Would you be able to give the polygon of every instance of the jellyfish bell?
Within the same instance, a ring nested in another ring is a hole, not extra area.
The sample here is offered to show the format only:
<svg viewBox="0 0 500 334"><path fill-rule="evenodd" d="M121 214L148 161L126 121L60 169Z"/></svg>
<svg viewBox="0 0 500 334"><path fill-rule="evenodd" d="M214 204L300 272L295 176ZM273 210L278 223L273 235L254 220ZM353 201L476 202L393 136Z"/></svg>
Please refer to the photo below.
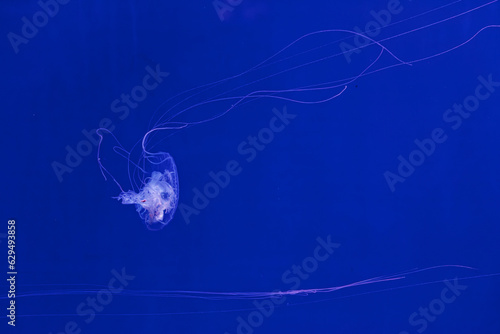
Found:
<svg viewBox="0 0 500 334"><path fill-rule="evenodd" d="M150 176L145 179L142 187L137 193L134 190L122 191L117 198L124 204L135 204L137 211L148 229L153 230L159 230L166 226L172 219L177 208L179 195L179 186L177 170L174 160L169 153L163 152L159 152L151 156L145 158L150 168L146 169L151 171Z"/></svg>
<svg viewBox="0 0 500 334"><path fill-rule="evenodd" d="M172 219L177 208L179 197L179 183L177 169L174 159L168 152L159 152L151 153L142 151L137 159L132 158L134 155L132 151L126 151L116 137L109 130L102 128L96 131L100 138L98 150L98 161L101 172L105 179L109 178L113 180L120 190L119 196L113 197L118 200L123 204L130 204L135 205L136 210L148 229L153 230L160 230L166 226ZM128 178L127 186L121 186L125 184L121 177L119 182L117 177L113 176L118 174L115 170L111 171L107 161L101 160L101 156L103 149L102 143L104 136L111 136L114 140L114 144L111 146L114 153L126 160L126 174ZM106 166L102 163L105 162Z"/></svg>

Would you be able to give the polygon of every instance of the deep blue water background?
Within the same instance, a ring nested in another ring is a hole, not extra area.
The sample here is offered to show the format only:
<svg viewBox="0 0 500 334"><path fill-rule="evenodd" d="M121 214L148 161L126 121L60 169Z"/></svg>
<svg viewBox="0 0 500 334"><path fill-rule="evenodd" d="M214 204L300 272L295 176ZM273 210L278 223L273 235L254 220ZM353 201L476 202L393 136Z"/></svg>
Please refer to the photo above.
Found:
<svg viewBox="0 0 500 334"><path fill-rule="evenodd" d="M112 198L120 193L112 181L104 182L96 161L96 149L59 182L51 164L65 160L67 144L74 149L84 137L81 131L95 129L103 117L113 120L115 134L126 148L132 146L144 134L155 109L168 98L187 89L237 74L264 60L303 34L324 29L352 29L373 20L370 11L387 8L388 1L274 1L244 0L221 22L210 1L72 1L60 8L57 14L15 53L7 37L8 32L20 34L23 15L29 18L41 8L35 1L5 1L1 2L2 52L2 199L1 254L6 254L7 219L17 220L17 294L53 288L61 292L71 288L65 284L108 284L114 269L135 276L127 288L139 290L264 291L291 289L281 278L284 272L313 254L319 236L342 245L299 285L303 289L335 286L410 269L449 264L472 266L478 270L452 268L429 271L401 281L344 290L332 294L289 297L254 333L415 333L423 327L410 325L408 317L441 296L444 279L499 273L499 155L500 87L455 131L442 118L445 111L476 91L479 75L500 81L499 29L488 29L459 50L410 66L400 66L360 78L338 98L324 104L306 105L263 98L240 108L215 121L180 132L158 146L176 159L180 183L180 202L191 206L194 188L201 189L210 180L209 171L221 171L229 160L241 162L242 172L186 225L179 210L168 226L157 233L147 230L132 207L124 206ZM17 298L17 322L15 330L2 321L2 332L61 333L68 321L75 321L83 333L238 333L238 316L246 320L255 307L251 301L214 301L117 295L90 324L75 311L90 294ZM435 319L429 322L425 333L500 333L498 276L459 281L468 288ZM417 59L446 50L468 39L483 26L500 23L500 3L493 4L430 29L388 41L386 46L402 59ZM359 71L373 61L380 50L373 46L348 61L338 56L334 67L272 79L273 88L305 85L311 82L341 79ZM383 177L386 171L397 172L399 154L406 157L415 149L414 139L424 139L441 126L449 138L392 193ZM123 121L110 109L111 102L142 82L147 66L157 66L170 75ZM285 108L297 117L250 163L236 150L239 144L269 125L273 108ZM392 36L458 14L485 2L459 1L451 6L384 29L376 39ZM393 22L405 20L453 1L401 1L402 12L392 17ZM332 34L292 50L296 53L343 38L346 34ZM382 58L380 65L395 64L390 58ZM191 114L194 119L213 109ZM8 289L3 279L1 297Z"/></svg>

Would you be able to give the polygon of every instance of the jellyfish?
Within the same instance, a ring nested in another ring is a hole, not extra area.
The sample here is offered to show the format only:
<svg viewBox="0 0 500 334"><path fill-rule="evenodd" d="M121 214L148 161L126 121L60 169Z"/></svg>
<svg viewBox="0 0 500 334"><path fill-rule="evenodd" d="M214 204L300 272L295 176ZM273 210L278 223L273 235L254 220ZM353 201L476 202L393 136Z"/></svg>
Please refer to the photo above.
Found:
<svg viewBox="0 0 500 334"><path fill-rule="evenodd" d="M420 62L444 55L464 46L487 29L500 28L500 24L484 26L469 38L440 50L429 51L415 59L405 59L385 45L399 41L406 47L410 36L436 29L454 20L490 5L494 1L462 12L458 14L378 40L359 32L342 29L332 29L310 32L296 39L256 65L238 74L193 88L178 94L164 101L151 116L148 130L130 149L126 149L108 129L98 129L97 133L100 137L98 152L98 164L105 179L110 177L120 189L120 194L116 198L124 204L134 204L141 218L148 229L157 230L162 229L173 219L179 199L179 183L176 165L173 158L162 145L170 136L191 127L213 122L227 114L255 101L263 99L275 100L305 105L324 104L336 99L347 92L360 78L403 66L412 66ZM129 186L126 190L106 167L101 155L101 147L105 135L110 135L115 141L114 152L126 159ZM347 49L338 47L340 43L353 38L365 41L362 45ZM362 52L365 54L357 62L346 65L344 56ZM442 6L404 20L408 21L447 7ZM300 79L300 84L295 83Z"/></svg>
<svg viewBox="0 0 500 334"><path fill-rule="evenodd" d="M149 230L157 230L163 228L172 218L177 207L179 192L177 169L174 161L170 154L163 152L159 152L151 156L148 160L151 165L151 176L146 179L144 185L138 194L132 190L120 193L117 200L121 200L122 204L135 204L137 211Z"/></svg>

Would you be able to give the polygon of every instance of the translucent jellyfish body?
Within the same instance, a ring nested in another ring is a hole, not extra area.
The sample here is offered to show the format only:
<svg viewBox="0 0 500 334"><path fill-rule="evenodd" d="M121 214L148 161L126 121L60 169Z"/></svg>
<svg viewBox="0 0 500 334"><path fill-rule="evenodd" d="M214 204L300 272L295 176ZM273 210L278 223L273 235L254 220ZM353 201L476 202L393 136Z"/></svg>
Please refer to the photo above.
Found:
<svg viewBox="0 0 500 334"><path fill-rule="evenodd" d="M151 175L144 180L143 185L138 193L132 190L121 193L117 198L124 204L135 204L138 213L145 223L147 228L153 230L157 230L161 229L169 223L173 217L177 207L179 195L179 185L177 171L175 163L171 155L162 151L147 159L152 167Z"/></svg>

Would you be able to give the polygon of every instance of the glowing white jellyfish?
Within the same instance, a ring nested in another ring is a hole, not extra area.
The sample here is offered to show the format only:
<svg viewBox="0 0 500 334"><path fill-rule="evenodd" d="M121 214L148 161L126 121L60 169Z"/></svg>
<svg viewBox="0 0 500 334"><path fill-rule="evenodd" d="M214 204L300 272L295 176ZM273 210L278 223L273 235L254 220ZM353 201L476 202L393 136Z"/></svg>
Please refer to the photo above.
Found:
<svg viewBox="0 0 500 334"><path fill-rule="evenodd" d="M97 129L100 139L98 151L98 163L105 178L111 177L122 191L117 198L124 204L135 204L139 214L149 229L156 230L163 228L172 220L179 200L179 184L176 166L173 159L169 153L152 151L155 147L173 133L195 125L211 122L248 103L264 98L302 104L318 104L330 101L340 96L359 78L399 66L410 66L416 63L446 54L463 46L471 41L482 31L493 28L500 28L500 24L484 26L468 39L444 50L435 51L417 59L403 60L397 56L384 45L386 41L394 42L399 39L438 26L484 7L484 4L457 15L403 32L377 41L358 32L340 29L321 30L305 34L255 66L241 73L182 92L164 101L152 116L149 129L130 150L126 150L108 129ZM105 133L111 134L118 144L113 150L127 160L128 176L130 187L126 191L101 162L101 144ZM363 45L339 52L338 43L352 37L364 41ZM346 66L344 56L362 51L367 55L354 65ZM402 50L406 47L408 40L403 38ZM333 73L341 77L331 77ZM384 54L386 59L380 62ZM385 61L392 61L388 65ZM296 79L300 79L299 85Z"/></svg>
<svg viewBox="0 0 500 334"><path fill-rule="evenodd" d="M130 190L121 193L117 198L124 204L135 204L137 211L149 229L154 230L161 229L171 221L177 207L179 196L179 187L177 171L175 163L170 154L163 152L159 152L148 160L156 162L151 164L154 166L150 177L146 178L144 185L141 190L137 192Z"/></svg>

